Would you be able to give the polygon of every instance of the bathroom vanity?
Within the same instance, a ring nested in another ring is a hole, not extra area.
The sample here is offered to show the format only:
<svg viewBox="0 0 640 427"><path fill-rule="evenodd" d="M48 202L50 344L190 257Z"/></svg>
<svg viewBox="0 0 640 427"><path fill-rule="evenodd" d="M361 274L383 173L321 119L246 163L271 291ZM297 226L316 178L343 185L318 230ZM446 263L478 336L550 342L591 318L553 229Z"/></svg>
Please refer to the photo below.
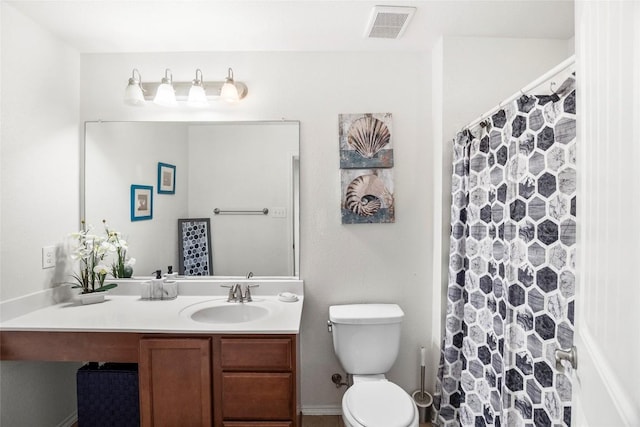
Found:
<svg viewBox="0 0 640 427"><path fill-rule="evenodd" d="M3 321L0 325L0 360L131 362L138 363L141 426L153 426L300 427L298 404L298 337L303 300L301 281L296 280L285 283L261 284L260 292L255 292L254 303L228 303L218 284L199 288L192 283L181 283L181 295L174 301L143 301L136 295L126 295L128 289L121 289L124 295L109 295L104 303L85 306L70 302L46 306ZM194 321L194 313L213 307L222 308L222 318ZM276 296L284 290L298 295L298 301L284 302ZM247 307L256 307L256 315L234 318L236 310L243 311ZM204 295L188 295L190 288Z"/></svg>

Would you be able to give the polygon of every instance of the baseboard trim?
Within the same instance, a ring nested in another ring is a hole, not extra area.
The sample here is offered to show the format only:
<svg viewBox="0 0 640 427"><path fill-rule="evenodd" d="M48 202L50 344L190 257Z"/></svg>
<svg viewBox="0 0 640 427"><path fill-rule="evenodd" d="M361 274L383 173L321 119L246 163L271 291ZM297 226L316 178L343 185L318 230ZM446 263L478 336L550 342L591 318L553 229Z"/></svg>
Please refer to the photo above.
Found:
<svg viewBox="0 0 640 427"><path fill-rule="evenodd" d="M302 415L315 416L323 416L342 415L341 406L327 405L309 405L307 406L302 406L301 411Z"/></svg>

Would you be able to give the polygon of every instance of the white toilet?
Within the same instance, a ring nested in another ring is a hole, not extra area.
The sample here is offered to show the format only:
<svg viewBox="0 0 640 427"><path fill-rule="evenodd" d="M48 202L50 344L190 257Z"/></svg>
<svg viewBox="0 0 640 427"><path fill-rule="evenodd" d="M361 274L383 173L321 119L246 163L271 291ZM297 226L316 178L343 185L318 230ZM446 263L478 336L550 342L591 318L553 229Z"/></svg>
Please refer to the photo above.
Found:
<svg viewBox="0 0 640 427"><path fill-rule="evenodd" d="M342 417L346 427L419 427L419 416L417 407L410 395L397 385L387 380L384 375L393 365L397 357L399 349L401 325L404 314L401 308L395 304L356 304L330 306L329 315L333 338L334 350L342 366L352 377L353 383L344 394L342 401Z"/></svg>

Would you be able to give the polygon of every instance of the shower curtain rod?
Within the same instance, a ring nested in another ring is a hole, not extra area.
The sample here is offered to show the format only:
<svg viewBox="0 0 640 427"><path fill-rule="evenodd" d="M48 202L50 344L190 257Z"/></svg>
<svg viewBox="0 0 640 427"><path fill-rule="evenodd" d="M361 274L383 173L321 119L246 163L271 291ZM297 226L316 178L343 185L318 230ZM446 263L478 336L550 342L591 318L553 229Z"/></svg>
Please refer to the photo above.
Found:
<svg viewBox="0 0 640 427"><path fill-rule="evenodd" d="M462 128L463 129L471 128L484 120L501 108L521 96L536 88L573 65L575 64L575 55L573 55L568 58L538 78L508 98L492 108Z"/></svg>

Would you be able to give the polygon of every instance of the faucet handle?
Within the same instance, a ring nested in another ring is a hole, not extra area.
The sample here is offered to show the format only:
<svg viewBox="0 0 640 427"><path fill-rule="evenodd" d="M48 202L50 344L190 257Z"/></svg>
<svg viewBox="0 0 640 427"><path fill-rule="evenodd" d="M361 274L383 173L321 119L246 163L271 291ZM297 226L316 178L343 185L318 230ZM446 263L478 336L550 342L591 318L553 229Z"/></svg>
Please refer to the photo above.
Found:
<svg viewBox="0 0 640 427"><path fill-rule="evenodd" d="M250 302L254 301L252 299L250 288L257 287L259 287L259 284L248 284L247 283L244 297L244 301L246 302Z"/></svg>
<svg viewBox="0 0 640 427"><path fill-rule="evenodd" d="M229 285L221 284L220 286L224 288L229 288L228 299L227 297L227 302L233 302L235 298L235 294L236 286L238 285Z"/></svg>

